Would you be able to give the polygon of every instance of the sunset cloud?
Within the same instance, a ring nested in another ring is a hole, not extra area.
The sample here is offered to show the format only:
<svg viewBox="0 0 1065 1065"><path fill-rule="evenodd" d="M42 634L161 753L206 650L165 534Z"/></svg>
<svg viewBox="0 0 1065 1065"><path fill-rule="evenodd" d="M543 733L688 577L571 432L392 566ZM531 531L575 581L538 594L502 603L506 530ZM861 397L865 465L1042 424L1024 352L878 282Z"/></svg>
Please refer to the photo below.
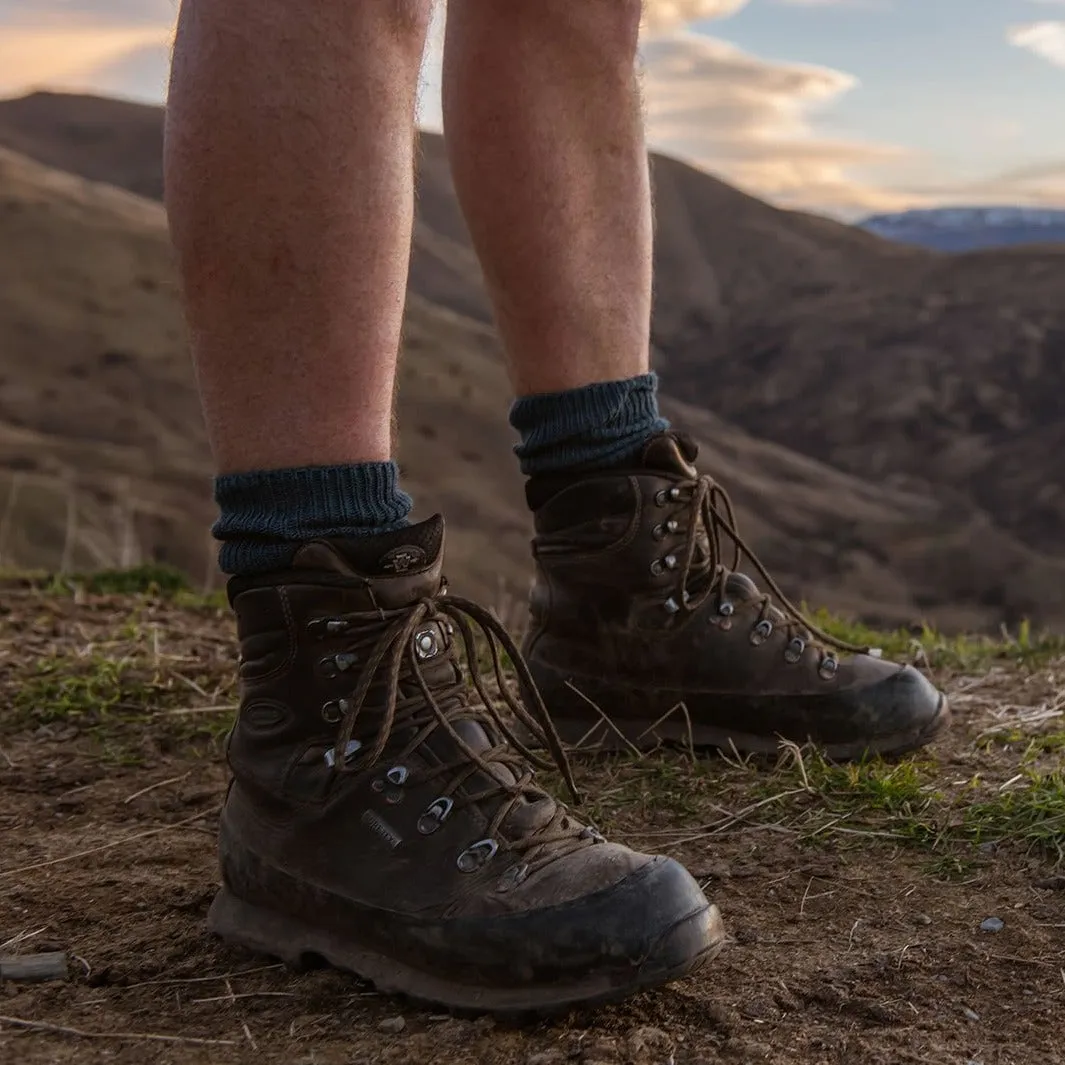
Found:
<svg viewBox="0 0 1065 1065"><path fill-rule="evenodd" d="M1007 38L1011 44L1025 49L1056 65L1065 67L1065 21L1045 20L1037 22L1013 26L1007 30Z"/></svg>

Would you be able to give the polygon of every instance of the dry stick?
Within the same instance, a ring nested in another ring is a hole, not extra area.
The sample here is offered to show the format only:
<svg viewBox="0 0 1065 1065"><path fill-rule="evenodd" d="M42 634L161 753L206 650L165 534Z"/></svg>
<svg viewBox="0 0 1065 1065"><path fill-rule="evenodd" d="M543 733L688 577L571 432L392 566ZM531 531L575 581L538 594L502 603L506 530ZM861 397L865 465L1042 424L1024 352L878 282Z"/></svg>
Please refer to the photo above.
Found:
<svg viewBox="0 0 1065 1065"><path fill-rule="evenodd" d="M281 963L270 964L270 965L254 967L250 969L221 974L190 978L169 978L160 980L146 981L125 986L124 990L130 990L147 986L164 986L179 985L217 981L223 981L236 977L285 968Z"/></svg>
<svg viewBox="0 0 1065 1065"><path fill-rule="evenodd" d="M155 717L166 716L176 716L226 712L231 713L235 713L238 707L233 704L219 704L202 707L191 707L174 709L154 712L151 716Z"/></svg>
<svg viewBox="0 0 1065 1065"><path fill-rule="evenodd" d="M16 982L33 983L67 979L69 975L68 957L64 951L0 958L0 982L7 980Z"/></svg>
<svg viewBox="0 0 1065 1065"><path fill-rule="evenodd" d="M199 1004L224 1001L230 1003L240 999L256 997L295 997L294 993L290 992L266 991L233 993L231 989L226 995L215 996L197 999L189 999L190 1003Z"/></svg>
<svg viewBox="0 0 1065 1065"><path fill-rule="evenodd" d="M0 1014L0 1024L8 1024L30 1030L73 1036L80 1038L97 1039L138 1040L204 1045L236 1045L234 1040L222 1040L149 1033L115 1033L89 1032L75 1028L8 1016Z"/></svg>
<svg viewBox="0 0 1065 1065"><path fill-rule="evenodd" d="M6 877L38 869L56 865L88 856L126 844L177 829L220 812L221 807L216 807L170 825L136 834L105 844L58 858L10 869L0 870L0 878Z"/></svg>
<svg viewBox="0 0 1065 1065"><path fill-rule="evenodd" d="M192 773L191 769L183 775L158 782L141 789L128 797L124 800L124 804L128 804L137 798L146 794L158 788L171 784L178 783L186 779Z"/></svg>
<svg viewBox="0 0 1065 1065"><path fill-rule="evenodd" d="M582 699L591 706L610 730L614 732L638 759L642 759L642 752L632 743L628 739L614 722L599 708L597 704L567 680L566 685ZM582 743L594 731L595 725L578 742Z"/></svg>

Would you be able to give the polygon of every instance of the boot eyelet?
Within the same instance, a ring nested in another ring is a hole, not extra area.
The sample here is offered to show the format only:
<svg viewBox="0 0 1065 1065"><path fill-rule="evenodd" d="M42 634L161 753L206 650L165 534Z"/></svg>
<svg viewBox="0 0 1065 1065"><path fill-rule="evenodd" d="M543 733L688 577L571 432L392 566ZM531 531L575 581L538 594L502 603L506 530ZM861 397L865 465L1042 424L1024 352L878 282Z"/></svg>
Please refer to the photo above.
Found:
<svg viewBox="0 0 1065 1065"><path fill-rule="evenodd" d="M663 607L668 614L675 615L681 610L674 597L670 597L663 605Z"/></svg>
<svg viewBox="0 0 1065 1065"><path fill-rule="evenodd" d="M387 770L386 777L389 783L397 787L403 787L409 776L409 772L407 768L403 766L396 766Z"/></svg>
<svg viewBox="0 0 1065 1065"><path fill-rule="evenodd" d="M660 559L654 559L650 565L650 572L655 576L661 576L665 571L664 561Z"/></svg>
<svg viewBox="0 0 1065 1065"><path fill-rule="evenodd" d="M662 540L666 534L666 527L662 524L656 524L652 530L652 537L657 541Z"/></svg>
<svg viewBox="0 0 1065 1065"><path fill-rule="evenodd" d="M667 490L663 489L655 493L654 500L656 506L663 507L668 503L668 495Z"/></svg>
<svg viewBox="0 0 1065 1065"><path fill-rule="evenodd" d="M344 765L348 764L362 747L361 741L353 740L349 740L345 746ZM330 768L334 768L336 764L336 753L335 748L330 748L325 752L324 757L325 762Z"/></svg>
<svg viewBox="0 0 1065 1065"><path fill-rule="evenodd" d="M350 708L350 702L345 699L340 699L328 702L323 705L321 709L321 716L328 724L338 724Z"/></svg>
<svg viewBox="0 0 1065 1065"><path fill-rule="evenodd" d="M356 665L358 656L349 652L343 652L331 656L327 656L320 661L319 666L322 675L328 679L332 679Z"/></svg>
<svg viewBox="0 0 1065 1065"><path fill-rule="evenodd" d="M372 791L379 794L384 792L387 786L385 780L378 778L372 781L370 786Z"/></svg>
<svg viewBox="0 0 1065 1065"><path fill-rule="evenodd" d="M418 819L417 826L418 832L423 835L431 835L438 830L450 814L454 805L453 800L447 797L442 797L435 800Z"/></svg>
<svg viewBox="0 0 1065 1065"><path fill-rule="evenodd" d="M484 867L498 852L499 844L493 839L485 839L473 844L460 854L456 862L458 869L464 873L474 873Z"/></svg>
<svg viewBox="0 0 1065 1065"><path fill-rule="evenodd" d="M579 838L590 840L595 844L605 843L607 839L593 826L589 825L582 830Z"/></svg>
<svg viewBox="0 0 1065 1065"><path fill-rule="evenodd" d="M662 561L666 569L671 571L677 569L678 561L675 555L670 554L664 557Z"/></svg>
<svg viewBox="0 0 1065 1065"><path fill-rule="evenodd" d="M414 634L414 643L415 653L419 660L425 661L436 657L442 650L438 636L435 628L427 628Z"/></svg>
<svg viewBox="0 0 1065 1065"><path fill-rule="evenodd" d="M317 618L309 621L306 626L308 632L317 639L324 639L330 636L344 634L350 629L350 623L343 618Z"/></svg>
<svg viewBox="0 0 1065 1065"><path fill-rule="evenodd" d="M818 671L820 676L826 680L830 680L834 678L838 671L839 661L834 654L828 654L822 660L819 665Z"/></svg>
<svg viewBox="0 0 1065 1065"><path fill-rule="evenodd" d="M669 519L665 524L666 531L671 534L675 534L679 528L679 523L673 519Z"/></svg>
<svg viewBox="0 0 1065 1065"><path fill-rule="evenodd" d="M806 642L800 637L795 637L790 641L784 654L785 660L791 664L799 662L806 648Z"/></svg>
<svg viewBox="0 0 1065 1065"><path fill-rule="evenodd" d="M401 789L391 789L385 793L385 801L390 805L399 805L405 800L405 792Z"/></svg>
<svg viewBox="0 0 1065 1065"><path fill-rule="evenodd" d="M735 612L735 606L731 601L723 600L718 604L718 614L724 617L731 617Z"/></svg>
<svg viewBox="0 0 1065 1065"><path fill-rule="evenodd" d="M529 867L526 863L517 866L513 866L505 872L498 882L496 890L500 892L506 892L518 886L528 877L529 871Z"/></svg>
<svg viewBox="0 0 1065 1065"><path fill-rule="evenodd" d="M763 619L752 628L750 635L750 641L753 645L758 646L764 643L773 632L773 624L767 619Z"/></svg>

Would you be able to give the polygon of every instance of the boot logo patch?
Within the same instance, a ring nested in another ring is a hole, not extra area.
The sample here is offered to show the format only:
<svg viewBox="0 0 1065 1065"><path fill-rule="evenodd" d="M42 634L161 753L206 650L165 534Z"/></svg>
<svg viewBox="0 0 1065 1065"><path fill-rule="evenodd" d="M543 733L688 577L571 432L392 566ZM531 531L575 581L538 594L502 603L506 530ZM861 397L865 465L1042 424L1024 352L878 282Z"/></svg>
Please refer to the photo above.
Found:
<svg viewBox="0 0 1065 1065"><path fill-rule="evenodd" d="M379 565L381 570L385 572L401 574L424 566L426 559L426 554L420 547L405 545L387 552L380 561Z"/></svg>
<svg viewBox="0 0 1065 1065"><path fill-rule="evenodd" d="M372 810L365 810L361 817L361 822L388 845L393 850L403 842L403 837L382 818Z"/></svg>

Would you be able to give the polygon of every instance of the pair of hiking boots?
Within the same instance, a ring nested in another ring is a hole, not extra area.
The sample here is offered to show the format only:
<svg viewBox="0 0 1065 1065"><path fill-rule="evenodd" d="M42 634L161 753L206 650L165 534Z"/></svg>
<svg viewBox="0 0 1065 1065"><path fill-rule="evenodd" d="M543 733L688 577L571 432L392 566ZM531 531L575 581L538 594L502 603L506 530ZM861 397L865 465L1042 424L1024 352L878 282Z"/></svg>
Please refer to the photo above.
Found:
<svg viewBox="0 0 1065 1065"><path fill-rule="evenodd" d="M656 746L663 741L771 753L782 739L816 742L835 758L898 752L923 745L948 722L946 701L919 673L840 644L803 621L738 537L726 495L692 465L696 449L686 438L670 433L655 437L632 467L528 484L536 528L532 623L521 654L488 610L448 594L441 570L444 530L440 517L374 539L307 543L284 573L231 580L230 596L239 624L241 705L227 750L233 776L220 825L222 889L211 907L208 925L226 939L298 965L322 959L372 982L378 989L461 1010L526 1014L613 1000L691 973L715 955L725 940L721 916L681 864L608 842L537 785L534 770L554 763L575 793L563 747ZM776 596L778 605L736 568L743 551ZM503 675L502 654L510 658L522 696L512 693Z"/></svg>

